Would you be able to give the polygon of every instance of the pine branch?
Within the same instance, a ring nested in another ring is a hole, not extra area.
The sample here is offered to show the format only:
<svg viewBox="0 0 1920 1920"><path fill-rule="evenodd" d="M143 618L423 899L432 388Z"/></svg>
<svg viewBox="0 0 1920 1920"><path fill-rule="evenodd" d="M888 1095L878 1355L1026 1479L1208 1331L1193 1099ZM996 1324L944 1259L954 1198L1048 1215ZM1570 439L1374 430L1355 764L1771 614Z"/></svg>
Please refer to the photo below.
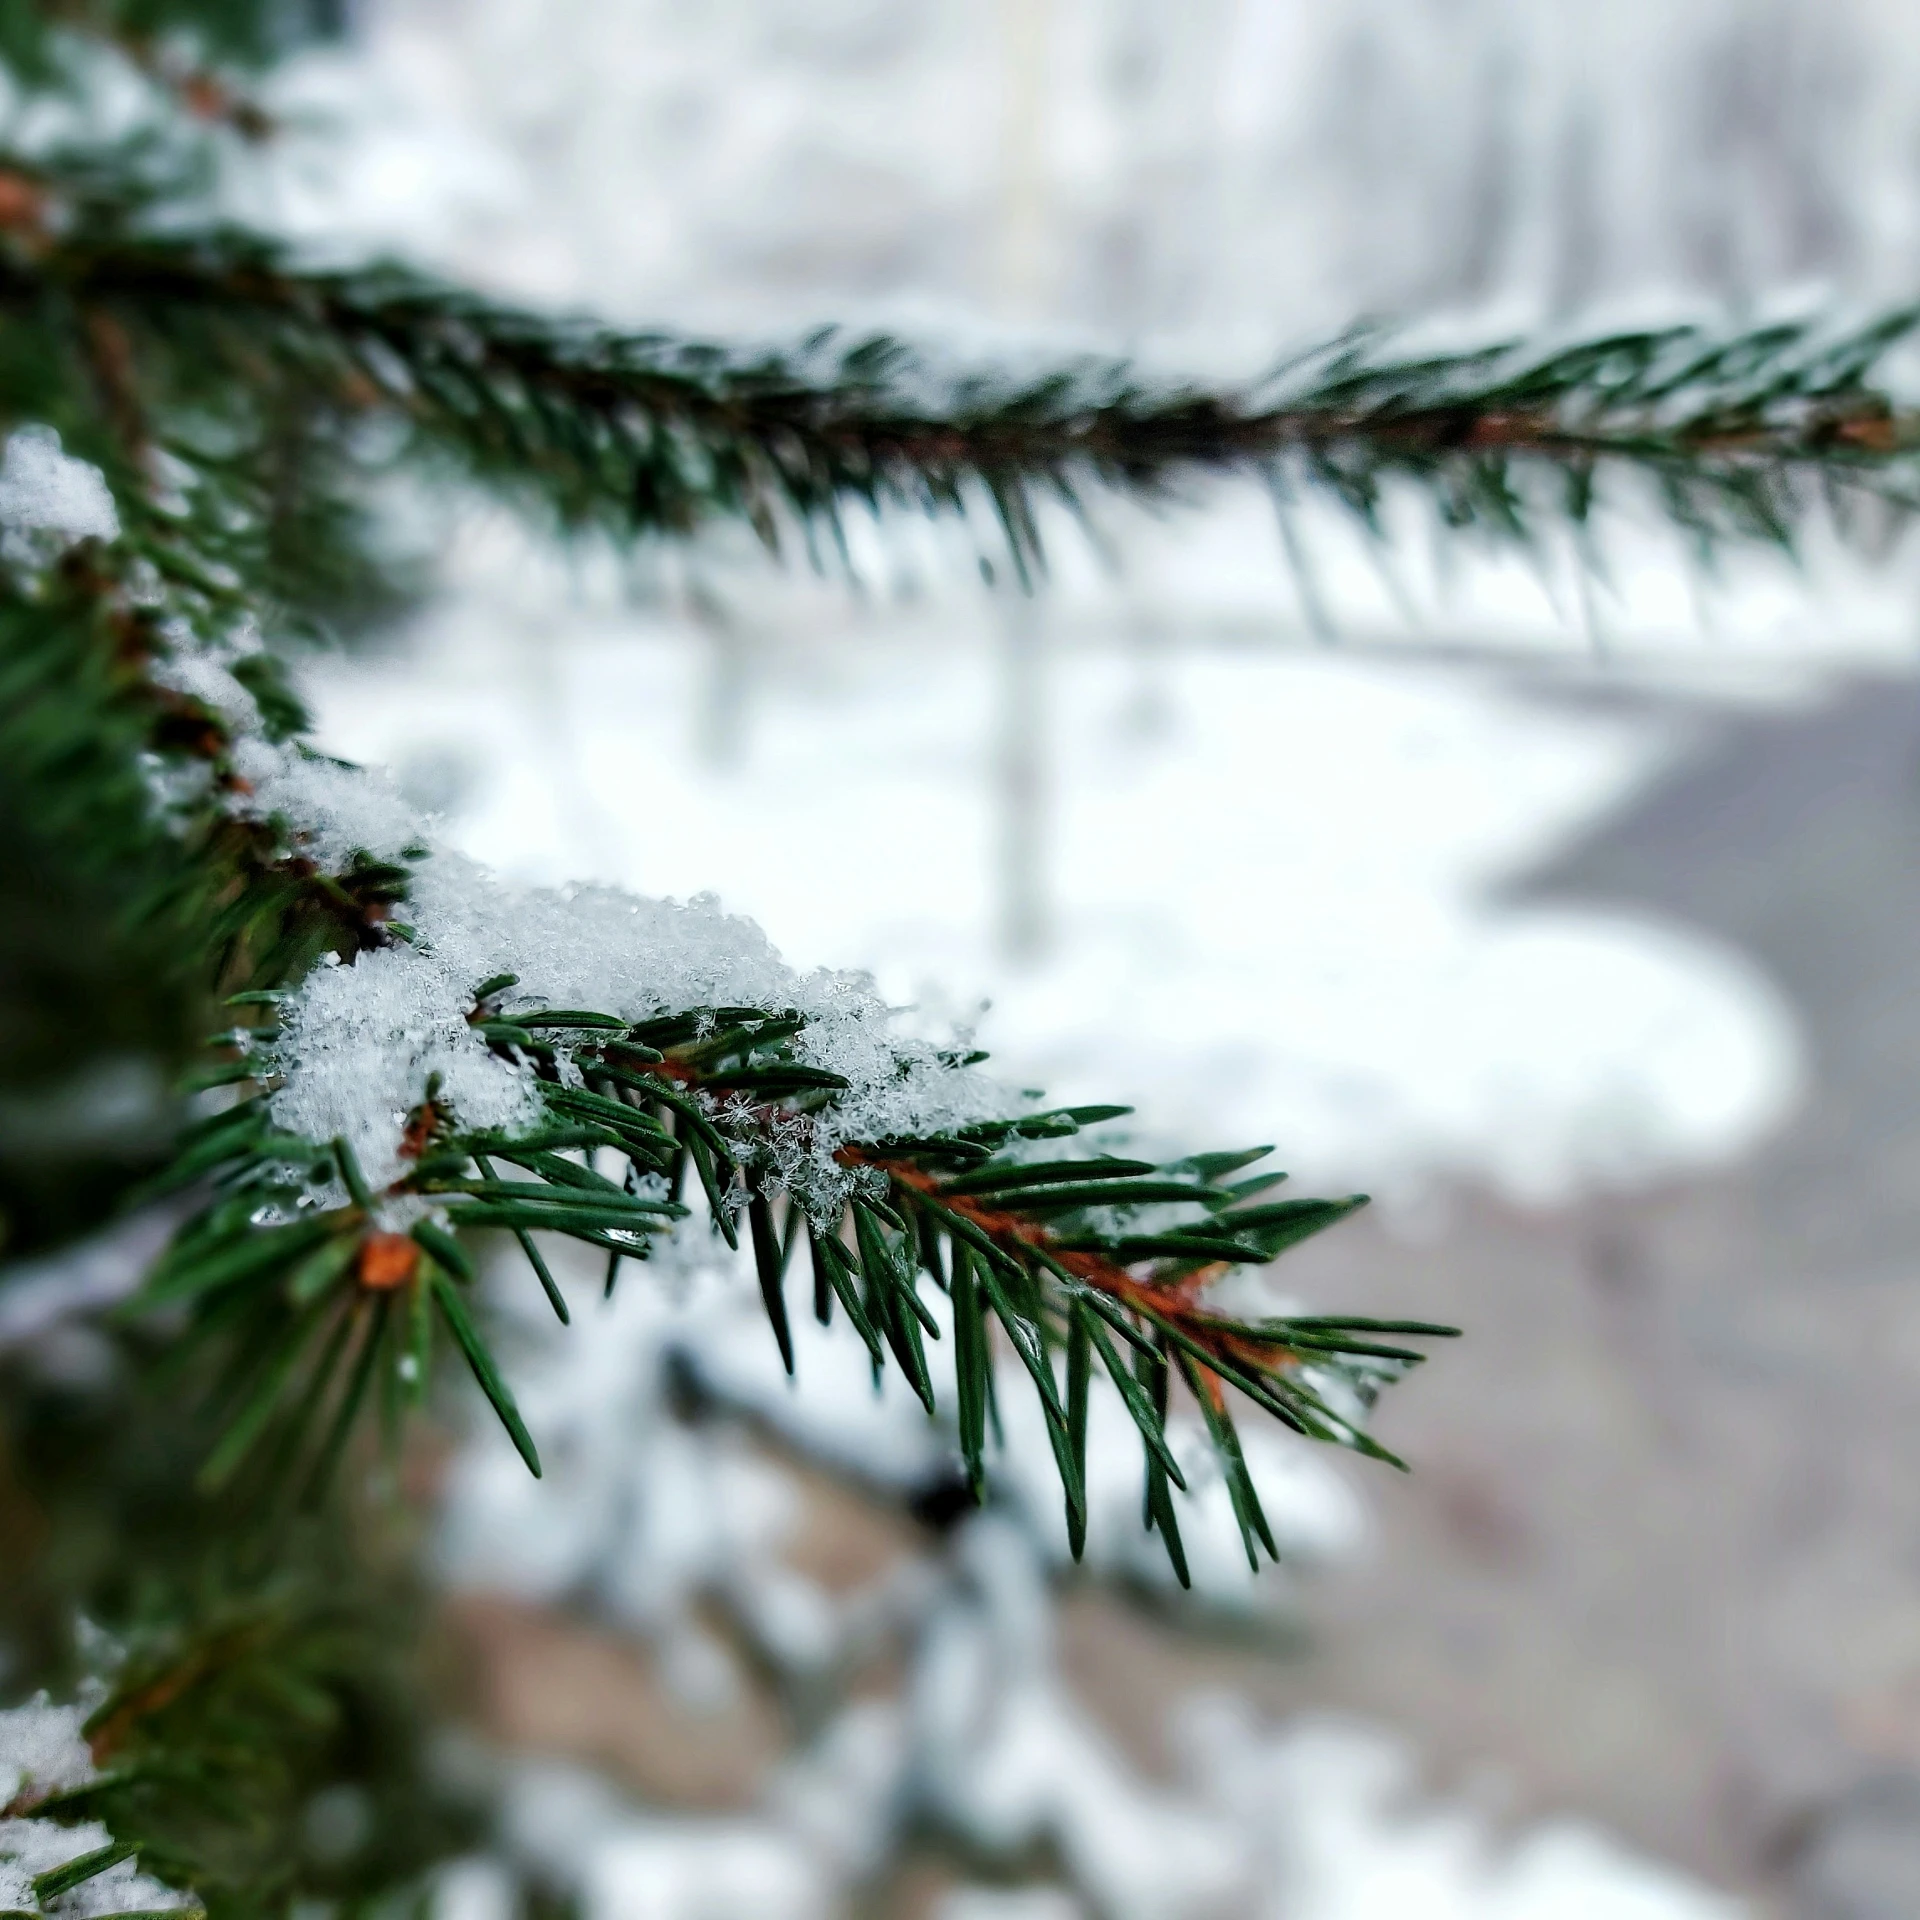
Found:
<svg viewBox="0 0 1920 1920"><path fill-rule="evenodd" d="M1235 1319L1207 1306L1206 1287L1236 1264L1264 1264L1347 1215L1363 1200L1262 1202L1279 1175L1230 1180L1266 1152L1202 1155L1162 1167L1100 1155L1034 1161L1028 1142L1070 1138L1125 1109L1073 1108L833 1148L832 1161L852 1178L822 1195L792 1186L798 1155L847 1085L799 1057L805 1016L746 1008L698 1008L639 1022L586 1010L501 1010L512 979L484 983L469 1020L493 1051L538 1073L545 1119L534 1131L502 1135L464 1130L433 1088L405 1127L403 1173L374 1191L346 1142L312 1143L275 1128L269 1094L277 1067L270 1026L230 1043L262 1090L202 1123L182 1159L182 1176L212 1177L222 1196L184 1230L131 1310L192 1308L201 1329L235 1344L238 1375L228 1427L203 1476L214 1487L256 1467L269 1485L301 1480L318 1496L354 1420L383 1393L417 1401L428 1385L432 1321L440 1319L533 1473L538 1447L464 1298L478 1277L465 1234L510 1233L554 1298L532 1236L555 1232L619 1258L645 1260L654 1238L689 1212L674 1195L694 1169L712 1228L734 1245L745 1213L769 1321L791 1371L784 1269L797 1231L808 1239L823 1320L836 1299L879 1365L889 1357L934 1413L923 1340L941 1333L917 1290L924 1277L952 1298L959 1433L972 1485L982 1488L989 1326L996 1324L1030 1374L1055 1445L1076 1554L1084 1534L1085 1376L1096 1353L1139 1428L1149 1472L1183 1484L1165 1436L1165 1403L1139 1391L1130 1354L1175 1364L1194 1389L1239 1500L1252 1501L1224 1397L1227 1388L1299 1433L1393 1460L1335 1401L1363 1403L1424 1356L1403 1341L1451 1334L1445 1326L1318 1318ZM345 1202L316 1212L301 1196L334 1175ZM618 1181L567 1155L605 1151L629 1169ZM434 1212L400 1232L387 1223L425 1205ZM1267 1535L1249 1506L1249 1540Z"/></svg>
<svg viewBox="0 0 1920 1920"><path fill-rule="evenodd" d="M942 370L890 337L819 334L791 351L748 352L657 333L627 333L504 307L395 267L309 272L259 238L229 228L160 237L96 213L97 195L16 245L0 281L0 312L105 315L130 343L145 387L176 400L232 387L268 408L291 394L346 421L387 413L408 425L416 455L453 459L469 476L551 509L565 525L682 533L715 515L745 519L773 549L796 529L835 537L849 508L992 516L1022 574L1042 563L1038 509L1049 498L1076 509L1102 487L1162 500L1198 474L1249 474L1284 489L1304 481L1371 522L1390 483L1416 487L1452 525L1523 539L1553 520L1586 520L1609 473L1644 475L1672 520L1704 541L1735 537L1787 542L1815 500L1871 499L1912 507L1920 418L1876 381L1876 368L1916 327L1914 308L1845 329L1804 320L1725 331L1695 325L1613 334L1544 351L1517 341L1449 355L1407 352L1387 332L1356 331L1238 391L1155 383L1124 363L1086 360L1026 377ZM35 183L57 207L60 181Z"/></svg>
<svg viewBox="0 0 1920 1920"><path fill-rule="evenodd" d="M195 1085L239 1095L188 1130L156 1191L195 1186L212 1192L149 1277L134 1312L181 1309L231 1359L220 1432L200 1472L208 1493L242 1481L322 1502L360 1424L425 1397L440 1326L536 1475L539 1452L467 1298L477 1277L466 1235L509 1232L555 1306L564 1307L534 1236L557 1232L609 1255L609 1279L689 1211L679 1198L693 1173L712 1227L734 1245L745 1216L773 1334L792 1366L783 1270L796 1237L806 1237L824 1311L837 1299L879 1363L888 1355L934 1412L924 1341L940 1329L916 1291L922 1275L953 1296L960 1440L976 1490L982 1486L989 1327L997 1322L1040 1394L1068 1502L1070 1538L1083 1539L1086 1379L1096 1353L1140 1427L1150 1475L1179 1476L1164 1435L1165 1403L1139 1391L1128 1352L1172 1362L1193 1380L1231 1478L1236 1451L1224 1387L1300 1432L1390 1458L1318 1385L1337 1377L1349 1405L1421 1358L1347 1322L1239 1322L1206 1306L1205 1287L1234 1264L1264 1262L1347 1214L1358 1201L1260 1202L1272 1178L1235 1179L1259 1154L1204 1154L1167 1166L1103 1157L1034 1161L1028 1142L1071 1136L1124 1110L1080 1108L894 1135L847 1136L839 1109L850 1083L808 1056L810 1016L793 1008L691 1006L642 1019L526 999L511 974L476 983L465 1023L482 1051L535 1080L542 1109L533 1128L475 1131L430 1079L398 1142L398 1174L373 1187L346 1139L308 1139L275 1124L273 1092L290 1068L277 1049L279 1008L323 953L347 960L417 936L392 918L414 885L408 864L357 853L333 867L311 857L299 821L258 816L240 766L245 748L299 768L302 715L271 672L252 681L250 733L201 669L183 679L172 601L128 590L119 547L76 548L47 583L12 600L21 695L8 720L28 783L50 785L74 728L108 773L173 762L188 777L186 802L155 819L152 789L134 780L108 830L77 820L65 837L122 879L142 849L160 865L152 920L177 972L243 987ZM97 709L33 677L100 675ZM626 1178L610 1180L587 1163L601 1150L626 1163ZM962 1075L977 1056L948 1056L939 1070Z"/></svg>
<svg viewBox="0 0 1920 1920"><path fill-rule="evenodd" d="M230 81L204 64L207 56L242 67L256 67L316 34L329 10L305 0L289 5L283 0L5 0L0 6L0 60L22 80L46 88L65 82L74 48L90 43L111 48L139 70L163 85L186 113L200 120L230 124L247 138L259 137L256 113L234 95ZM191 62L185 57L188 44L201 58Z"/></svg>
<svg viewBox="0 0 1920 1920"><path fill-rule="evenodd" d="M102 1817L160 1877L198 1893L214 1920L269 1920L297 1893L319 1889L349 1902L421 1866L461 1838L459 1825L425 1781L414 1718L423 1708L404 1663L416 1605L361 1578L354 1587L331 1578L282 1543L280 1570L266 1581L212 1582L192 1594L147 1595L150 1618L136 1625L122 1665L84 1728L100 1774L46 1807L61 1818ZM316 1796L345 1770L370 1778L380 1797L368 1806L376 1831L354 1859L317 1864L293 1837Z"/></svg>
<svg viewBox="0 0 1920 1920"><path fill-rule="evenodd" d="M1299 1432L1391 1459L1325 1391L1360 1404L1422 1356L1377 1334L1444 1335L1446 1328L1284 1320L1249 1323L1210 1310L1205 1288L1233 1265L1265 1262L1351 1212L1356 1200L1263 1202L1271 1177L1236 1179L1260 1154L1203 1154L1166 1166L1104 1157L1033 1160L1029 1142L1071 1137L1124 1111L1082 1108L877 1135L846 1130L850 1081L809 1055L812 1016L796 1008L695 1005L641 1018L517 995L511 973L475 984L465 1023L476 1046L538 1088L535 1124L475 1131L430 1078L398 1141L397 1171L371 1184L348 1140L306 1138L275 1123L274 1089L300 1063L282 1058L277 1032L281 1004L325 952L346 960L417 935L393 919L427 850L317 862L300 819L258 815L242 763L296 771L311 757L297 737L304 718L271 671L240 684L257 653L189 668L172 598L122 580L129 553L90 542L16 597L22 696L12 714L26 773L50 785L73 728L110 773L170 761L191 777L170 818L136 780L110 833L75 825L75 844L122 876L138 847L162 850L168 930L193 973L243 987L195 1085L239 1095L186 1133L160 1188L212 1188L148 1279L134 1312L183 1308L231 1358L222 1429L200 1473L209 1493L241 1480L321 1503L363 1419L425 1396L439 1324L536 1475L538 1449L467 1299L477 1275L464 1235L510 1232L551 1301L563 1305L533 1236L557 1232L609 1255L609 1280L689 1210L678 1198L694 1173L712 1227L734 1245L745 1216L769 1321L790 1367L785 1254L805 1235L824 1313L838 1300L879 1364L889 1356L932 1412L937 1407L923 1342L941 1330L917 1292L923 1275L953 1297L959 1432L973 1486L981 1488L990 1327L996 1322L1033 1379L1059 1465L1075 1551L1083 1539L1087 1382L1097 1354L1141 1431L1150 1487L1180 1476L1165 1438L1165 1397L1140 1391L1138 1363L1179 1369L1205 1414L1252 1541L1264 1537L1224 1399L1226 1387ZM32 677L101 675L95 708ZM589 1163L607 1150L628 1170L616 1182ZM962 1077L978 1055L919 1063ZM1181 1567L1169 1509L1156 1519Z"/></svg>

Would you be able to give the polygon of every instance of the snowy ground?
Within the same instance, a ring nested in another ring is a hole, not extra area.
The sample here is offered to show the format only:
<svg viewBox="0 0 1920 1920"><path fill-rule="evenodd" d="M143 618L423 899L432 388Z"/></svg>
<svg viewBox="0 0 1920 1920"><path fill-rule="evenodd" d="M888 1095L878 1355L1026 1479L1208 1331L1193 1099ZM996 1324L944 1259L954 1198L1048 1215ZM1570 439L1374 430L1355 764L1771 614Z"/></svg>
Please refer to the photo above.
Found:
<svg viewBox="0 0 1920 1920"><path fill-rule="evenodd" d="M596 1303L597 1270L571 1289L578 1325L559 1331L527 1284L499 1288L499 1309L515 1326L513 1370L522 1405L550 1460L547 1480L533 1483L489 1430L457 1459L439 1551L451 1584L589 1612L653 1648L671 1694L692 1711L725 1712L745 1684L736 1653L835 1704L738 1813L705 1816L647 1810L580 1766L523 1756L495 1769L503 1797L500 1854L453 1869L440 1920L493 1920L514 1910L522 1874L577 1892L591 1920L825 1920L915 1835L940 1834L1017 1885L951 1883L934 1910L945 1920L1168 1920L1226 1914L1298 1920L1739 1920L1743 1910L1571 1819L1505 1832L1479 1807L1425 1796L1404 1745L1382 1730L1332 1718L1271 1725L1227 1693L1194 1692L1172 1718L1172 1776L1144 1776L1074 1693L1059 1660L1048 1573L1063 1557L1039 1433L1010 1431L991 1506L942 1547L896 1557L856 1586L827 1588L785 1559L806 1519L793 1473L735 1428L675 1412L676 1362L727 1404L752 1410L804 1450L874 1484L915 1481L945 1449L903 1393L870 1394L859 1348L800 1321L797 1392L778 1373L750 1274L686 1249L626 1278L612 1303ZM1316 1452L1249 1431L1249 1460L1293 1574L1353 1549L1360 1521L1352 1495ZM1150 1576L1154 1550L1137 1536L1137 1451L1117 1442L1095 1407L1090 1572ZM1182 1508L1201 1610L1272 1607L1276 1585L1248 1581L1222 1491L1199 1478ZM906 1671L895 1690L847 1682L889 1655ZM1059 1875L1021 1885L1042 1849Z"/></svg>

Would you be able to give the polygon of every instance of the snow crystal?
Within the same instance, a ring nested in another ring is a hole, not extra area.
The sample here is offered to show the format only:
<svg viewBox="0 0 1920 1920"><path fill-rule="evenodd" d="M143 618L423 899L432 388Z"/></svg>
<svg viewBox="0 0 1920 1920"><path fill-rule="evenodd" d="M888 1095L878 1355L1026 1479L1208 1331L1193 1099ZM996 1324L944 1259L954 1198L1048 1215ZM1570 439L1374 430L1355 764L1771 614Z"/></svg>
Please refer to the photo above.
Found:
<svg viewBox="0 0 1920 1920"><path fill-rule="evenodd" d="M529 1073L494 1056L464 1018L474 986L427 955L399 946L363 954L352 966L316 968L290 1004L278 1055L286 1078L271 1100L275 1123L312 1141L345 1137L376 1189L397 1180L406 1168L401 1149L407 1116L424 1101L428 1078L439 1075L442 1097L463 1125L478 1128L531 1128L542 1111Z"/></svg>
<svg viewBox="0 0 1920 1920"><path fill-rule="evenodd" d="M384 772L358 768L294 747L282 747L253 736L236 741L232 754L234 770L252 789L237 805L244 817L281 820L294 834L299 852L329 871L340 871L359 853L384 862L402 859L408 849L424 845L425 823L406 803Z"/></svg>
<svg viewBox="0 0 1920 1920"><path fill-rule="evenodd" d="M103 1822L87 1822L65 1825L48 1820L17 1818L0 1820L0 1851L30 1877L112 1844L112 1835Z"/></svg>
<svg viewBox="0 0 1920 1920"><path fill-rule="evenodd" d="M176 650L166 658L153 662L147 676L157 685L193 699L220 716L237 732L246 733L259 726L258 706L253 696L220 659L209 652L190 650L192 643L182 629L171 634Z"/></svg>
<svg viewBox="0 0 1920 1920"><path fill-rule="evenodd" d="M44 1692L23 1706L0 1713L0 1807L12 1803L24 1793L44 1794L69 1790L86 1782L93 1774L92 1758L81 1730L84 1713L79 1707L53 1705Z"/></svg>
<svg viewBox="0 0 1920 1920"><path fill-rule="evenodd" d="M48 1795L77 1788L95 1777L94 1764L82 1732L86 1706L52 1704L44 1693L21 1707L0 1711L0 1806L33 1804ZM64 1824L17 1814L0 1819L0 1912L42 1912L31 1883L37 1875L110 1845L114 1837L103 1823ZM55 1899L44 1911L66 1920L99 1920L103 1916L138 1911L198 1909L195 1900L141 1872L133 1859L117 1863Z"/></svg>
<svg viewBox="0 0 1920 1920"><path fill-rule="evenodd" d="M0 1860L0 1911L31 1911L33 1903L31 1876L21 1867L5 1860Z"/></svg>
<svg viewBox="0 0 1920 1920"><path fill-rule="evenodd" d="M45 425L26 425L8 436L0 462L0 526L11 532L51 535L61 547L89 537L116 539L120 530L114 502L100 469L63 453L59 434Z"/></svg>

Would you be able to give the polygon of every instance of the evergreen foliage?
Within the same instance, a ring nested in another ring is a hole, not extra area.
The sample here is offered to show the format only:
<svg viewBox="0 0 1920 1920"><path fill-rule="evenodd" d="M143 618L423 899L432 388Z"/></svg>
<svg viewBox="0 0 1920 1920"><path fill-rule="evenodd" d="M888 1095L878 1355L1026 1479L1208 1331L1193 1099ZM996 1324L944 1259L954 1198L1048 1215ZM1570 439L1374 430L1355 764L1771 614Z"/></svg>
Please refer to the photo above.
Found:
<svg viewBox="0 0 1920 1920"><path fill-rule="evenodd" d="M395 265L324 271L207 213L211 137L271 138L234 68L327 23L284 6L137 4L0 9L0 52L15 88L83 91L87 61L130 59L172 103L166 132L0 156L0 422L51 430L108 479L118 532L10 520L0 602L0 1253L43 1255L123 1206L172 1204L180 1224L114 1329L126 1384L101 1416L49 1387L9 1388L0 1536L35 1540L3 1582L7 1626L42 1675L60 1675L65 1624L83 1606L128 1636L113 1688L88 1723L100 1775L34 1811L103 1820L151 1871L223 1913L283 1912L297 1896L367 1903L393 1893L459 1829L420 1783L404 1650L404 1553L340 1483L365 1430L397 1448L440 1363L465 1366L534 1474L540 1462L475 1298L480 1247L504 1235L565 1320L541 1238L560 1234L607 1255L607 1288L690 1214L752 1252L773 1337L791 1362L790 1313L835 1317L931 1406L926 1288L950 1295L963 1466L981 1490L998 1342L1019 1356L1042 1406L1078 1551L1090 1379L1108 1375L1142 1436L1145 1517L1185 1578L1164 1426L1171 1393L1197 1405L1221 1456L1249 1558L1276 1550L1236 1439L1242 1408L1386 1460L1364 1414L1442 1326L1306 1316L1247 1320L1209 1306L1210 1283L1332 1227L1359 1199L1273 1199L1263 1149L1126 1159L1100 1136L1122 1108L1055 1109L987 1092L970 1056L906 1047L850 989L763 969L745 997L699 997L668 981L556 1005L548 954L459 980L452 1010L408 999L393 1031L453 1063L421 1072L377 1166L348 1135L292 1124L321 992L340 980L445 983L459 886L375 787L319 755L269 635L366 623L405 600L366 506L376 480L401 471L487 487L571 537L680 538L721 517L833 566L850 512L950 514L978 524L982 563L1039 584L1041 506L1115 489L1167 500L1194 474L1246 473L1285 497L1314 486L1373 525L1389 488L1416 487L1449 525L1513 539L1589 518L1614 475L1640 475L1683 529L1787 543L1812 507L1908 506L1920 428L1875 375L1917 320L1656 331L1429 355L1359 332L1241 392L1217 393L1090 362L1021 375L952 369L889 339L821 335L787 351L736 349L509 309ZM345 1877L282 1842L316 1787L345 1780L377 1807L377 1839ZM61 1122L68 1091L131 1057L176 1088L119 1131ZM855 1029L878 1054L855 1069L833 1051ZM491 1089L512 1111L475 1116L467 1089Z"/></svg>

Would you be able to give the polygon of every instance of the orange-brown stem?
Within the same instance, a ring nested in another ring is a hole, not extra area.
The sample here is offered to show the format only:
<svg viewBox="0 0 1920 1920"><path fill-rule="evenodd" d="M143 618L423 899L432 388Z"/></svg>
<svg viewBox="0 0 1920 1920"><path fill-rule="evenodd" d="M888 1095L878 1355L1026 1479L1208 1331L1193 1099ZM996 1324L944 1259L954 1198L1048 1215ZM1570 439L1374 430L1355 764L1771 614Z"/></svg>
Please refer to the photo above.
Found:
<svg viewBox="0 0 1920 1920"><path fill-rule="evenodd" d="M1046 1227L1023 1215L945 1190L936 1177L895 1157L850 1144L837 1150L836 1157L843 1165L877 1167L893 1181L953 1212L995 1243L1039 1255L1128 1309L1172 1323L1205 1349L1254 1376L1298 1363L1299 1355L1289 1349L1248 1341L1196 1304L1205 1284L1225 1271L1227 1263L1213 1262L1175 1281L1147 1281L1124 1266L1094 1251L1062 1248ZM699 1086L699 1070L671 1056L645 1065L644 1072L680 1085ZM756 1102L755 1113L771 1119L773 1110Z"/></svg>

